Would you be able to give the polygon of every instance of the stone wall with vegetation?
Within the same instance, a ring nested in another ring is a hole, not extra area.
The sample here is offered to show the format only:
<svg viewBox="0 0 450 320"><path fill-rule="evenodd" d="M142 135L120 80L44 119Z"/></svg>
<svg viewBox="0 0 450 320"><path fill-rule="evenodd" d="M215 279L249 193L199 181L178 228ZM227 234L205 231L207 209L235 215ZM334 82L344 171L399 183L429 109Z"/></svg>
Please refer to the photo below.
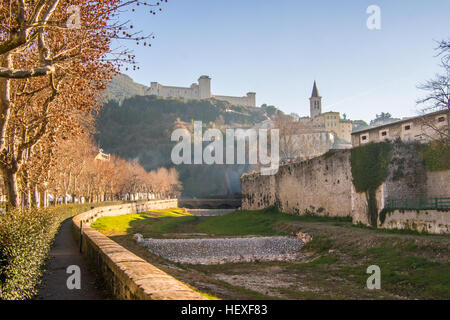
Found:
<svg viewBox="0 0 450 320"><path fill-rule="evenodd" d="M281 211L294 214L314 214L322 216L351 216L351 193L352 183L349 156L351 152L347 151L326 152L323 156L299 163L288 164L280 167L278 173L272 176L262 176L257 173L248 174L241 177L242 193L242 208L252 210L275 206Z"/></svg>
<svg viewBox="0 0 450 320"><path fill-rule="evenodd" d="M95 267L114 296L119 299L148 300L201 300L205 299L201 294L132 253L102 234L93 229L89 225L102 216L115 216L143 212L151 210L170 208L179 206L177 200L166 200L127 204L115 206L96 208L73 217L74 235L81 244L82 252ZM82 233L79 232L82 225Z"/></svg>
<svg viewBox="0 0 450 320"><path fill-rule="evenodd" d="M311 214L335 216L352 216L353 222L375 227L383 227L379 217L388 199L398 199L450 197L450 160L438 147L435 153L427 146L414 142L408 143L398 141L394 142L370 143L346 151L330 152L322 156L303 162L281 166L278 173L273 176L261 176L258 172L241 176L242 194L242 208L252 210L262 209L274 205L281 211L296 214Z"/></svg>
<svg viewBox="0 0 450 320"><path fill-rule="evenodd" d="M376 225L368 218L372 215L369 211L368 204L364 193L353 190L352 199L352 214L354 223L360 223L384 228L386 224L383 219L386 212L383 210L388 200L393 199L410 199L423 198L450 197L450 171L441 162L442 155L437 155L434 160L438 159L441 167L434 166L430 166L430 153L428 146L415 142L406 143L397 141L390 144L391 146L390 151L385 160L389 159L385 167L387 170L380 184L376 188L375 194L376 210L373 214L376 219ZM404 228L415 225L412 217L408 215L408 223L399 222L398 225ZM367 148L381 144L369 144L352 149ZM428 228L432 232L435 230L434 223L429 222ZM418 224L422 223L421 220L422 215L418 215ZM391 223L389 228L397 224ZM428 155L423 151L428 149Z"/></svg>
<svg viewBox="0 0 450 320"><path fill-rule="evenodd" d="M403 229L436 234L450 234L450 211L426 210L395 210L387 213L383 224L380 225L381 228L390 229Z"/></svg>
<svg viewBox="0 0 450 320"><path fill-rule="evenodd" d="M445 171L427 171L427 184L426 189L428 198L441 197L450 197L450 169Z"/></svg>

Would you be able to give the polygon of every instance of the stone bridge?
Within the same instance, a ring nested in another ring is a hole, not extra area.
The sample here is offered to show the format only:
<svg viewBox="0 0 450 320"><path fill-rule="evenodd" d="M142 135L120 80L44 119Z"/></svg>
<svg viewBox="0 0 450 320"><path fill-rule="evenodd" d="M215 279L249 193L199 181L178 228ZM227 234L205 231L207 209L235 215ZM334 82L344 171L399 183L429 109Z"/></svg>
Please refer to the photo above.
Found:
<svg viewBox="0 0 450 320"><path fill-rule="evenodd" d="M241 207L241 199L232 198L234 199L178 199L178 206L183 208L192 209L233 209Z"/></svg>

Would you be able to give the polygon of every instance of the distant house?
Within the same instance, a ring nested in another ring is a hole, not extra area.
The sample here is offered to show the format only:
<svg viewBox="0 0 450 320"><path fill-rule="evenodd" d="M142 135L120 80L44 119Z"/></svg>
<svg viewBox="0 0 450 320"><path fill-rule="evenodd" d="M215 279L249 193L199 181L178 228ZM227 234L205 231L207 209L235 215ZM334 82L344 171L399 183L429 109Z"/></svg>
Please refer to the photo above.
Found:
<svg viewBox="0 0 450 320"><path fill-rule="evenodd" d="M409 118L405 118L401 120L381 125L365 128L352 132L352 146L354 147L371 142L379 142L389 140L394 140L399 139L403 141L418 141L422 143L425 143L439 136L439 132L449 134L449 130L450 110L446 109L419 116Z"/></svg>
<svg viewBox="0 0 450 320"><path fill-rule="evenodd" d="M99 153L97 155L94 160L105 161L110 161L110 154L105 154L103 151L103 149L99 149Z"/></svg>

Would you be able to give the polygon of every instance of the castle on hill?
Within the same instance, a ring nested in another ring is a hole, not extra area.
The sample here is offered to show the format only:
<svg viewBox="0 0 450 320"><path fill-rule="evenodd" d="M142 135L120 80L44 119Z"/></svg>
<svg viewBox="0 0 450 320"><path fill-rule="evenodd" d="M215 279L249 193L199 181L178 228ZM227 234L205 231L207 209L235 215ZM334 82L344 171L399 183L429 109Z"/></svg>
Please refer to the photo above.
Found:
<svg viewBox="0 0 450 320"><path fill-rule="evenodd" d="M167 98L172 97L181 98L187 100L193 100L198 99L200 100L213 98L221 101L225 101L235 105L252 107L256 107L256 93L252 92L247 93L246 96L240 97L213 95L211 92L211 77L204 75L198 79L198 83L194 83L189 87L182 87L166 86L162 85L157 82L152 82L147 94Z"/></svg>

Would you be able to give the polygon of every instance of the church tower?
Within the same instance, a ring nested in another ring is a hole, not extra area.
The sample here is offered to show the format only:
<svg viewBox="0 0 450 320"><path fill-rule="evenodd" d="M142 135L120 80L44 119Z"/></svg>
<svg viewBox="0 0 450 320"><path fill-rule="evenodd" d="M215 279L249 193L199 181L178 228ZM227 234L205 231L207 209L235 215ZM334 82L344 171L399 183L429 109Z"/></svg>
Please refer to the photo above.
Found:
<svg viewBox="0 0 450 320"><path fill-rule="evenodd" d="M310 116L311 118L315 118L321 114L322 105L321 102L322 97L320 96L317 88L316 81L314 81L313 89L312 94L310 100Z"/></svg>

